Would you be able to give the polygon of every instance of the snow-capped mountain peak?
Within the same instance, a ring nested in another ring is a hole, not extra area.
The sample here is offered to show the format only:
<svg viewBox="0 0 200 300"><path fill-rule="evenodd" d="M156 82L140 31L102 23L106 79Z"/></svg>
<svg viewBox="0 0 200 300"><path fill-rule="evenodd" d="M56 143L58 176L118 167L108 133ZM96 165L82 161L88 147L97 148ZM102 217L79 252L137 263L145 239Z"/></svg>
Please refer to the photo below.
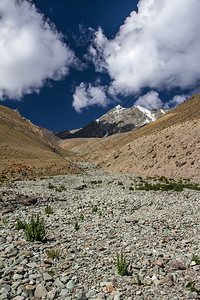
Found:
<svg viewBox="0 0 200 300"><path fill-rule="evenodd" d="M65 132L58 133L58 136L62 138L97 137L104 137L121 132L125 132L135 130L145 125L154 121L158 118L162 116L166 112L162 109L156 109L150 110L139 106L124 108L119 104L110 110L105 114L99 118L91 122L87 125L74 133L67 131L65 135Z"/></svg>

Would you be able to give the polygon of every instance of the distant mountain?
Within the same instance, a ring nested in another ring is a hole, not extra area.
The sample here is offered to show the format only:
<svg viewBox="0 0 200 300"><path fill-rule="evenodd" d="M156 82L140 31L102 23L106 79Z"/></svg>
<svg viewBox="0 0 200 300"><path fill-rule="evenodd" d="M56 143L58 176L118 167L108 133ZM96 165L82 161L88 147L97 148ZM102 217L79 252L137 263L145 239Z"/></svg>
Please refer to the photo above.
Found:
<svg viewBox="0 0 200 300"><path fill-rule="evenodd" d="M1 105L0 106L0 173L13 177L21 177L56 174L75 173L80 171L77 167L70 162L64 159L66 152L53 142L53 140L48 137L47 131L41 129L33 124L28 120L22 117L17 110L13 110Z"/></svg>
<svg viewBox="0 0 200 300"><path fill-rule="evenodd" d="M149 110L139 106L132 107L128 108L124 108L118 105L112 109L98 119L94 120L84 127L80 129L71 131L67 130L56 134L59 138L63 139L76 138L99 137L100 138L109 136L118 133L126 132L130 131L135 130L145 125L154 121L163 115L168 111L164 109L157 109Z"/></svg>
<svg viewBox="0 0 200 300"><path fill-rule="evenodd" d="M150 176L162 176L179 178L200 179L200 139L199 135L200 129L200 93L191 97L163 116L155 121L134 131L113 135L106 138L98 139L100 138L70 139L63 141L62 148L74 151L74 157L77 161L84 160L96 162L108 171L113 172L119 172Z"/></svg>

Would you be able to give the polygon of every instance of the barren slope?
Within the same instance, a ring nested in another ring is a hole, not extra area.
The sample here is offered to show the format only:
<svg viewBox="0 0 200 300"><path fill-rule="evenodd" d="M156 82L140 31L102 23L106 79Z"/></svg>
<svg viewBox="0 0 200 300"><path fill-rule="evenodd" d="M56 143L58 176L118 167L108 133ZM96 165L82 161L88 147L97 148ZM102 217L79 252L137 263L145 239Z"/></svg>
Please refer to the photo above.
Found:
<svg viewBox="0 0 200 300"><path fill-rule="evenodd" d="M69 162L66 161L62 156L62 151L59 147L54 145L43 133L40 129L24 118L16 111L0 105L0 172L19 175L23 176L30 175L68 173L78 172L78 168Z"/></svg>
<svg viewBox="0 0 200 300"><path fill-rule="evenodd" d="M200 178L200 140L199 136L200 128L200 94L197 94L178 106L173 110L154 122L143 127L136 131L112 136L105 139L87 139L79 140L79 144L73 140L65 141L62 146L66 149L71 148L70 150L82 152L84 159L97 161L110 171L117 171L131 173L138 173L144 175L158 175L178 177L187 177Z"/></svg>

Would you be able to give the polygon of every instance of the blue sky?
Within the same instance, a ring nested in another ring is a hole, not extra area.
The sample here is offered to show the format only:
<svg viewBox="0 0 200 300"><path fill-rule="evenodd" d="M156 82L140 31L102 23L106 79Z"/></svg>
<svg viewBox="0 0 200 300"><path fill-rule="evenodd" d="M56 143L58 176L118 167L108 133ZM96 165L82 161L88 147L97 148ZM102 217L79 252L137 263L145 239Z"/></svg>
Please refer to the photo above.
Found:
<svg viewBox="0 0 200 300"><path fill-rule="evenodd" d="M34 124L45 127L55 132L63 130L79 128L87 124L92 120L97 118L119 103L123 106L139 105L151 108L163 106L170 108L199 91L200 73L200 39L199 34L200 22L199 18L200 4L199 0L191 0L189 4L187 0L101 0L97 1L89 0L50 0L46 1L36 0L31 1L1 0L0 9L2 17L0 21L0 53L2 60L0 64L0 94L1 104L18 109L23 116L31 120Z"/></svg>

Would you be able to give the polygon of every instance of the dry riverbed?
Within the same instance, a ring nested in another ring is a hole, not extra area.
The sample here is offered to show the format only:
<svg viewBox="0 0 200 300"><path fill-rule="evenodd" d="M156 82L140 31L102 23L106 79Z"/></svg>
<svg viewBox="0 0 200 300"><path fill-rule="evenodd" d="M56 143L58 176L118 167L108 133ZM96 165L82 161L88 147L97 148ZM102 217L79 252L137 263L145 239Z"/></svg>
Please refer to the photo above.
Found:
<svg viewBox="0 0 200 300"><path fill-rule="evenodd" d="M200 256L200 190L185 189L181 192L167 191L146 191L134 190L137 177L133 175L107 173L91 164L81 164L85 169L85 173L81 175L65 175L27 181L5 182L0 187L1 220L0 225L0 299L60 299L106 299L111 300L128 299L199 299L200 287ZM18 219L28 222L32 214L38 214L44 219L46 234L45 242L27 242L23 230L16 230L16 223ZM126 257L127 275L123 276L118 275L116 264L117 253L122 254ZM47 256L47 251L52 249L58 252L58 258L52 259ZM44 210L48 203L53 209L53 214L47 215ZM75 222L78 222L79 229L75 230Z"/></svg>

